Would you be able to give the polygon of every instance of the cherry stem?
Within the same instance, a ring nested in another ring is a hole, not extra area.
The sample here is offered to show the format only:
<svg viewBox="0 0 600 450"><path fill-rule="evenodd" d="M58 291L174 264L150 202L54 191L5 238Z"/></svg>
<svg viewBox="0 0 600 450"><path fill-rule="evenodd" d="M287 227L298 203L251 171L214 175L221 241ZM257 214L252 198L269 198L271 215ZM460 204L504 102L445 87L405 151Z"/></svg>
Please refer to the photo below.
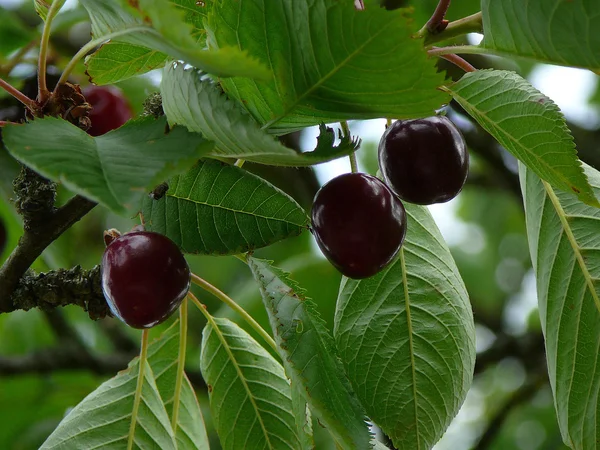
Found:
<svg viewBox="0 0 600 450"><path fill-rule="evenodd" d="M142 332L141 347L139 362L138 375L133 407L127 446L127 450L132 450L133 448L136 424L143 387L145 374L145 368L147 361L148 340L149 334L149 329L144 329Z"/></svg>
<svg viewBox="0 0 600 450"><path fill-rule="evenodd" d="M64 4L66 0L54 0L49 8L44 25L41 38L38 62L38 100L42 106L47 100L49 96L49 92L47 86L46 77L47 57L49 45L49 41L51 29L51 25L54 18L58 13Z"/></svg>
<svg viewBox="0 0 600 450"><path fill-rule="evenodd" d="M232 309L242 316L243 319L266 341L273 350L277 351L277 347L275 342L271 336L257 323L253 317L238 304L224 293L217 288L195 274L192 272L191 277L193 283L210 293L216 297ZM196 305L202 308L201 304L190 292L189 294Z"/></svg>
<svg viewBox="0 0 600 450"><path fill-rule="evenodd" d="M474 14L449 23L444 30L435 34L428 33L424 36L426 46L430 45L434 43L470 33L483 33L483 26L482 13L479 12ZM422 37L418 33L417 37Z"/></svg>
<svg viewBox="0 0 600 450"><path fill-rule="evenodd" d="M125 28L115 32L107 34L97 39L92 40L85 44L72 58L66 66L57 84L58 85L65 83L78 62L90 52L96 48L99 45L116 37L137 32L158 33L148 27L136 26L135 27Z"/></svg>
<svg viewBox="0 0 600 450"><path fill-rule="evenodd" d="M241 159L237 159L235 163L234 162L234 166L239 167L241 168L245 162L245 160Z"/></svg>
<svg viewBox="0 0 600 450"><path fill-rule="evenodd" d="M182 303L179 310L180 318L180 329L178 362L172 414L172 426L173 432L176 436L178 424L178 417L180 402L180 398L184 374L186 355L187 333L188 301L187 303L187 296Z"/></svg>
<svg viewBox="0 0 600 450"><path fill-rule="evenodd" d="M391 118L387 118L386 121L386 126L388 127L392 125L392 120Z"/></svg>
<svg viewBox="0 0 600 450"><path fill-rule="evenodd" d="M458 55L452 54L448 54L444 55L440 55L438 56L452 63L466 72L473 72L477 70L477 69L464 59Z"/></svg>
<svg viewBox="0 0 600 450"><path fill-rule="evenodd" d="M352 173L357 173L358 171L358 166L355 152L353 152L349 155L348 155L350 163ZM350 138L350 130L347 121L342 121L340 123L344 137Z"/></svg>
<svg viewBox="0 0 600 450"><path fill-rule="evenodd" d="M19 101L25 106L33 113L38 110L38 106L36 102L28 97L17 89L15 88L7 82L0 78L0 88L2 88L6 91L12 96Z"/></svg>
<svg viewBox="0 0 600 450"><path fill-rule="evenodd" d="M445 26L444 23L444 19L451 2L451 0L439 0L438 4L434 12L431 17L424 26L417 34L420 37L425 36L429 33L430 34L435 34L439 33L444 30Z"/></svg>
<svg viewBox="0 0 600 450"><path fill-rule="evenodd" d="M498 54L489 49L478 47L480 46L468 45L463 45L459 46L438 47L427 50L427 53L431 56L438 56L450 54Z"/></svg>

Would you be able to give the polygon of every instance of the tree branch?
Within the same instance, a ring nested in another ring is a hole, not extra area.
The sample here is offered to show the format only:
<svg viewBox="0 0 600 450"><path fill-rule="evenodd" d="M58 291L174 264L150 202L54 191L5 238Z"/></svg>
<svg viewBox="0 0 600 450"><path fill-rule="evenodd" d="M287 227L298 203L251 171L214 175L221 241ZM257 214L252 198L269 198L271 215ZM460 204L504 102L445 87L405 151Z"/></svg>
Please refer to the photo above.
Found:
<svg viewBox="0 0 600 450"><path fill-rule="evenodd" d="M20 280L38 256L40 256L44 249L70 227L97 205L93 202L80 196L75 196L63 206L49 214L43 225L30 229L26 229L17 246L0 269L0 313L10 312L16 309L29 309L13 305L13 299L19 298L13 294L18 285Z"/></svg>

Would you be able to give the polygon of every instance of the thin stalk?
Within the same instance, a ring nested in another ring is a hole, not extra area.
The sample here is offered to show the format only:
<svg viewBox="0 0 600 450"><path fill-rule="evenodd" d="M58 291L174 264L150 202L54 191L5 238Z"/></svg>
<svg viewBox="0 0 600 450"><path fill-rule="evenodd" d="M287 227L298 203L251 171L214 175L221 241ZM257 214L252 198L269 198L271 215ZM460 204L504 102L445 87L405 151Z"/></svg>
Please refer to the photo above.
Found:
<svg viewBox="0 0 600 450"><path fill-rule="evenodd" d="M496 54L488 49L482 48L478 46L470 45L463 45L461 46L438 47L428 50L427 53L431 56L438 56L450 54Z"/></svg>
<svg viewBox="0 0 600 450"><path fill-rule="evenodd" d="M191 277L193 283L210 293L216 297L232 309L242 316L243 319L266 341L273 350L277 351L277 347L275 342L271 336L256 322L254 318L232 299L224 293L214 286L192 272Z"/></svg>
<svg viewBox="0 0 600 450"><path fill-rule="evenodd" d="M352 172L357 174L358 170L358 166L356 157L355 152L354 152L349 155L348 155ZM340 123L344 137L350 137L350 130L347 121L340 122Z"/></svg>
<svg viewBox="0 0 600 450"><path fill-rule="evenodd" d="M439 55L439 57L448 61L452 63L466 72L473 72L477 70L477 69L464 59L458 55L452 54L445 55Z"/></svg>
<svg viewBox="0 0 600 450"><path fill-rule="evenodd" d="M45 103L49 96L49 92L47 88L46 77L47 56L49 45L49 40L51 29L51 25L54 18L58 13L64 4L66 0L54 0L49 9L43 29L40 44L40 48L38 62L38 99L42 105Z"/></svg>
<svg viewBox="0 0 600 450"><path fill-rule="evenodd" d="M0 78L0 87L6 91L12 96L26 106L29 110L33 112L37 111L38 107L36 102L28 97L20 91L14 87L4 80Z"/></svg>
<svg viewBox="0 0 600 450"><path fill-rule="evenodd" d="M234 162L234 166L239 167L241 168L245 162L245 160L241 159L237 159L235 163Z"/></svg>
<svg viewBox="0 0 600 450"><path fill-rule="evenodd" d="M143 386L145 373L145 367L147 359L148 340L149 332L148 328L142 331L141 348L139 364L138 376L134 401L127 445L127 450L132 450L133 448L135 431Z"/></svg>
<svg viewBox="0 0 600 450"><path fill-rule="evenodd" d="M178 420L178 415L180 403L180 398L184 374L186 355L187 331L188 301L186 296L179 309L180 319L180 336L178 360L175 389L174 395L172 417L172 428L175 436L177 432Z"/></svg>
<svg viewBox="0 0 600 450"><path fill-rule="evenodd" d="M134 27L128 28L104 35L100 38L90 41L81 48L72 58L65 68L57 84L57 85L64 84L78 62L97 46L113 38L136 32L154 32L147 27L136 26Z"/></svg>
<svg viewBox="0 0 600 450"><path fill-rule="evenodd" d="M392 120L391 118L387 118L386 121L386 127L388 127L392 125Z"/></svg>
<svg viewBox="0 0 600 450"><path fill-rule="evenodd" d="M474 14L449 23L445 29L441 32L436 34L432 34L428 33L425 37L424 45L428 46L434 43L470 33L483 33L483 28L482 13L479 12Z"/></svg>
<svg viewBox="0 0 600 450"><path fill-rule="evenodd" d="M431 17L424 26L417 34L420 36L424 36L428 33L435 34L443 31L444 21L445 16L452 0L439 0L438 4L434 12Z"/></svg>

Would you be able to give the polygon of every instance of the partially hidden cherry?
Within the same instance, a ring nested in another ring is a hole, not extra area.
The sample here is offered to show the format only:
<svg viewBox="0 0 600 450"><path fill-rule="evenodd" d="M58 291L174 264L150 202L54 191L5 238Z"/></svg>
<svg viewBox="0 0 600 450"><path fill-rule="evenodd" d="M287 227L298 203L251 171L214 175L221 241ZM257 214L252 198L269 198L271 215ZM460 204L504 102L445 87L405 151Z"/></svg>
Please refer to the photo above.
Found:
<svg viewBox="0 0 600 450"><path fill-rule="evenodd" d="M164 321L177 309L189 290L190 282L190 273L188 265L177 245L167 237L153 232L139 231L125 234L113 240L105 250L101 263L102 288L108 304L113 314L127 324L135 328L150 328Z"/></svg>
<svg viewBox="0 0 600 450"><path fill-rule="evenodd" d="M388 185L402 200L413 203L426 205L445 202L455 197L461 190L466 180L468 173L469 159L466 145L461 133L449 119L443 116L435 116L423 119L397 121L387 128L381 139L379 146L379 166L384 179Z"/></svg>
<svg viewBox="0 0 600 450"><path fill-rule="evenodd" d="M358 279L372 276L389 264L397 254L404 240L406 232L406 215L404 207L401 202L380 179L361 173L348 173L335 178L323 186L316 194L312 209L312 230L319 247L331 263L345 276Z"/></svg>
<svg viewBox="0 0 600 450"><path fill-rule="evenodd" d="M87 101L93 108L90 114L91 126L87 131L91 136L100 136L112 130L120 127L132 117L132 111L127 101L119 89L111 86L89 86L82 91Z"/></svg>

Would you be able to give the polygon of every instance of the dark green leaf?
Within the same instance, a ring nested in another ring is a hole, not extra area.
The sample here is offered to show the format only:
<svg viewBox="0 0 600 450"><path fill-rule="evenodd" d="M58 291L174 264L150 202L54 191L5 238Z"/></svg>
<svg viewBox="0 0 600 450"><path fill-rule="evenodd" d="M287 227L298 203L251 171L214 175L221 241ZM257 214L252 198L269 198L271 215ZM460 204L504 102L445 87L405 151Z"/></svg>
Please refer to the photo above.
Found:
<svg viewBox="0 0 600 450"><path fill-rule="evenodd" d="M402 449L431 448L441 437L460 408L471 385L475 360L475 332L471 307L467 293L451 255L427 209L421 206L406 204L408 223L406 240L396 261L375 276L362 280L342 279L336 314L334 333L339 351L354 389L371 418L393 441L396 447Z"/></svg>
<svg viewBox="0 0 600 450"><path fill-rule="evenodd" d="M4 144L13 156L48 178L63 183L70 189L104 205L118 213L135 212L140 205L141 198L157 184L168 177L183 170L197 159L207 153L213 145L199 135L190 133L181 126L166 132L166 119L162 118L157 120L147 117L129 122L120 128L97 138L93 138L80 129L61 119L49 117L35 120L25 125L6 126L3 130Z"/></svg>
<svg viewBox="0 0 600 450"><path fill-rule="evenodd" d="M221 76L230 76L235 75L264 78L269 75L264 66L237 49L229 47L210 51L202 49L193 35L193 30L189 24L185 22L183 12L170 2L162 0L141 0L136 3L139 9L129 8L125 0L105 0L101 2L93 0L80 0L90 15L93 36L97 39L114 32L128 30L132 31L114 39L133 44L164 53L176 59L180 59L210 73Z"/></svg>
<svg viewBox="0 0 600 450"><path fill-rule="evenodd" d="M86 58L87 73L94 84L99 85L112 84L147 72L156 68L162 67L167 59L166 54L137 45L120 42L108 42L90 56Z"/></svg>
<svg viewBox="0 0 600 450"><path fill-rule="evenodd" d="M414 32L407 10L386 11L374 2L369 2L365 11L356 11L353 0L318 0L307 2L292 0L273 1L249 0L242 2L214 2L209 13L209 44L218 47L232 46L247 51L265 63L272 71L272 79L257 82L242 78L222 80L222 85L228 94L242 103L258 122L271 132L281 134L315 124L351 119L427 117L450 99L436 88L444 82L442 73L437 73L434 60L427 57L421 41L411 37Z"/></svg>
<svg viewBox="0 0 600 450"><path fill-rule="evenodd" d="M600 206L584 174L575 149L575 144L562 114L556 105L517 74L512 72L492 70L480 70L464 75L461 80L447 88L457 102L487 131L502 145L536 174L556 187L568 192L575 192L582 201L595 206Z"/></svg>
<svg viewBox="0 0 600 450"><path fill-rule="evenodd" d="M228 319L214 318L203 330L200 367L208 386L212 416L224 450L284 449L295 450L301 448L293 415L290 385L280 364L248 334Z"/></svg>
<svg viewBox="0 0 600 450"><path fill-rule="evenodd" d="M597 0L505 0L501 1L483 0L481 4L485 34L482 46L512 56L524 56L548 63L582 67L596 71L600 70L600 33L597 32L598 6Z"/></svg>
<svg viewBox="0 0 600 450"><path fill-rule="evenodd" d="M520 174L525 203L527 228L531 255L536 276L540 318L545 338L547 363L561 434L566 444L572 449L583 450L596 448L600 417L597 413L600 407L598 394L600 387L600 373L597 368L600 344L600 229L600 210L583 204L574 195L555 190L521 164ZM586 165L585 170L596 195L600 196L600 173Z"/></svg>
<svg viewBox="0 0 600 450"><path fill-rule="evenodd" d="M268 245L279 240L298 234L307 226L308 218L300 206L289 196L262 179L240 168L212 160L202 160L188 172L169 181L169 189L165 196L159 200L147 199L144 203L143 213L146 220L148 229L167 235L187 253L219 254L238 254Z"/></svg>
<svg viewBox="0 0 600 450"><path fill-rule="evenodd" d="M341 362L337 357L334 341L315 308L314 304L303 298L303 292L287 274L264 260L248 257L248 264L259 286L281 357L285 364L286 372L293 382L304 387L301 391L316 416L343 448L369 449L370 434L365 422L366 417L362 407L351 388Z"/></svg>
<svg viewBox="0 0 600 450"><path fill-rule="evenodd" d="M0 57L9 55L12 52L26 45L34 38L34 34L24 26L19 18L13 13L0 6Z"/></svg>
<svg viewBox="0 0 600 450"><path fill-rule="evenodd" d="M182 64L177 65L168 65L165 69L161 85L163 107L170 123L184 125L191 131L199 132L217 144L213 156L238 158L265 164L292 166L302 166L320 163L350 154L358 147L359 141L343 138L339 146L335 147L333 130L328 133L321 132L329 139L322 139L314 152L301 153L286 147L259 127L258 123L235 102L231 100L209 79L202 80L195 70L184 70Z"/></svg>

